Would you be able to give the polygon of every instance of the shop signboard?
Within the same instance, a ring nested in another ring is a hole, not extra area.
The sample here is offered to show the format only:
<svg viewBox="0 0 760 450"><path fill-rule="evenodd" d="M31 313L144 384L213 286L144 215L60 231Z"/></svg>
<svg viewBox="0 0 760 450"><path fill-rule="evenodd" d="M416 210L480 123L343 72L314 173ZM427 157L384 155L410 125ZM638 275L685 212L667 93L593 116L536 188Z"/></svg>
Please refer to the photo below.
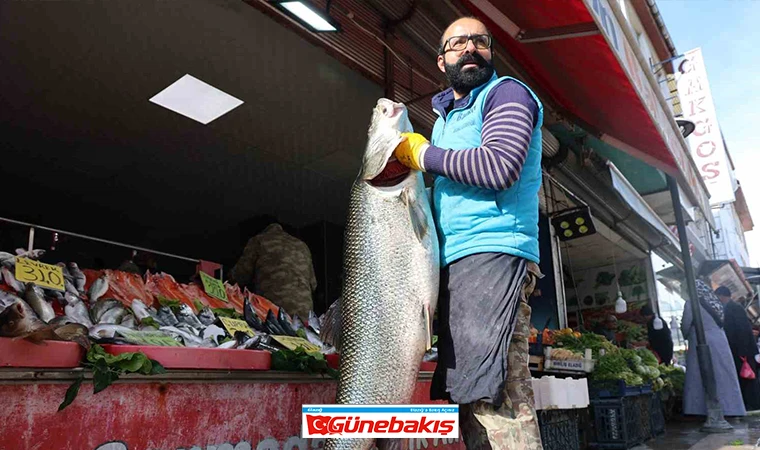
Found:
<svg viewBox="0 0 760 450"><path fill-rule="evenodd" d="M93 396L91 384L83 384L76 400L63 411L56 411L68 387L67 383L0 384L0 408L4 413L0 434L0 448L15 449L37 448L52 449L111 450L316 450L324 448L325 439L306 439L301 437L302 404L334 404L337 384L331 381L280 382L270 379L265 382L253 380L234 382L188 382L179 380L162 383L117 383ZM432 449L457 450L466 448L459 438L406 438L409 450ZM446 404L429 400L430 381L419 381L410 404Z"/></svg>
<svg viewBox="0 0 760 450"><path fill-rule="evenodd" d="M683 111L683 118L694 122L696 129L687 138L692 152L692 156L710 192L710 205L718 205L735 201L734 189L730 166L720 127L717 118L715 106L711 93L703 56L700 48L696 48L685 53L685 57L678 65L679 78L677 82L679 96Z"/></svg>
<svg viewBox="0 0 760 450"><path fill-rule="evenodd" d="M703 214L712 225L713 223L709 202L703 183L691 158L679 130L669 110L665 109L659 98L654 86L644 68L639 62L608 0L584 0L587 7L627 75L653 122L657 126L663 141L677 164L681 177L681 181L690 187L690 196L698 203Z"/></svg>

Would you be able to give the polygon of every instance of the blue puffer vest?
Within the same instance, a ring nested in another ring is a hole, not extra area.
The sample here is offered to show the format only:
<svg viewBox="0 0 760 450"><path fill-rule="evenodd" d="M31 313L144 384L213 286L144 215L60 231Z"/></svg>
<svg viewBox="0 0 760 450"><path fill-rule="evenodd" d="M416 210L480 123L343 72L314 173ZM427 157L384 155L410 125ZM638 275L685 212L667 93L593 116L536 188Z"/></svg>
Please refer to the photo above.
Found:
<svg viewBox="0 0 760 450"><path fill-rule="evenodd" d="M433 209L441 245L442 266L461 258L476 253L490 252L505 253L524 258L539 263L538 226L538 193L542 179L541 174L543 106L535 93L518 80L510 77L498 77L495 73L490 81L471 91L467 105L451 110L444 119L444 112L434 107L439 116L434 125L431 141L433 145L446 149L459 150L481 146L481 130L483 123L483 106L489 91L502 81L512 80L521 84L528 90L538 105L538 119L533 130L528 154L518 181L507 190L499 191L465 185L441 176L436 176L433 188Z"/></svg>

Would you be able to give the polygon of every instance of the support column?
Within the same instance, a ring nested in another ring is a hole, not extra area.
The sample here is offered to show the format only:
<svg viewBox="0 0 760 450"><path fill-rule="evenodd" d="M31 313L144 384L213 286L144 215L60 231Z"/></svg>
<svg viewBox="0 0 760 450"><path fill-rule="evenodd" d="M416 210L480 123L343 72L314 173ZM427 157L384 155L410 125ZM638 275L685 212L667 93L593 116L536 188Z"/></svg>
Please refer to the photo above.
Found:
<svg viewBox="0 0 760 450"><path fill-rule="evenodd" d="M703 323L696 290L695 275L690 253L688 238L679 195L679 188L675 179L668 175L667 179L673 205L678 232L688 294L690 301L697 338L696 348L703 387L705 394L707 418L702 428L703 432L714 433L730 432L734 429L724 418L722 408L718 399L716 381L712 364L710 348L706 341Z"/></svg>

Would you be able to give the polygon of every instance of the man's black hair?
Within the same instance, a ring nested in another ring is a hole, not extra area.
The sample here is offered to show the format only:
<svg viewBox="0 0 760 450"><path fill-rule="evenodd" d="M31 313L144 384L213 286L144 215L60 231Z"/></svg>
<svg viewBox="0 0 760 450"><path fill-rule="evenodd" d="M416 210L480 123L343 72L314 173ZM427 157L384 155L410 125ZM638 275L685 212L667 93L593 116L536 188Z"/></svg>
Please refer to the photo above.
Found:
<svg viewBox="0 0 760 450"><path fill-rule="evenodd" d="M651 306L649 305L644 305L640 310L640 315L645 316L655 315L654 314L654 312Z"/></svg>
<svg viewBox="0 0 760 450"><path fill-rule="evenodd" d="M725 286L721 286L715 290L715 295L720 296L731 297L731 293L730 289Z"/></svg>

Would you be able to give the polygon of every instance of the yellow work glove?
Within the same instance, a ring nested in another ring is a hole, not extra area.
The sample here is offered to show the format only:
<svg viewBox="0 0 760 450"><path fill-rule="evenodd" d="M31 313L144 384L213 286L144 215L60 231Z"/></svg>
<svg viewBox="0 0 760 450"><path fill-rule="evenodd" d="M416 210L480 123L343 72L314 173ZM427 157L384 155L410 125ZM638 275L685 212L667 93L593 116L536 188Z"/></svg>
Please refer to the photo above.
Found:
<svg viewBox="0 0 760 450"><path fill-rule="evenodd" d="M394 151L394 155L400 163L414 170L424 171L421 160L424 151L429 145L429 141L423 136L417 133L401 133L401 136L404 138Z"/></svg>

